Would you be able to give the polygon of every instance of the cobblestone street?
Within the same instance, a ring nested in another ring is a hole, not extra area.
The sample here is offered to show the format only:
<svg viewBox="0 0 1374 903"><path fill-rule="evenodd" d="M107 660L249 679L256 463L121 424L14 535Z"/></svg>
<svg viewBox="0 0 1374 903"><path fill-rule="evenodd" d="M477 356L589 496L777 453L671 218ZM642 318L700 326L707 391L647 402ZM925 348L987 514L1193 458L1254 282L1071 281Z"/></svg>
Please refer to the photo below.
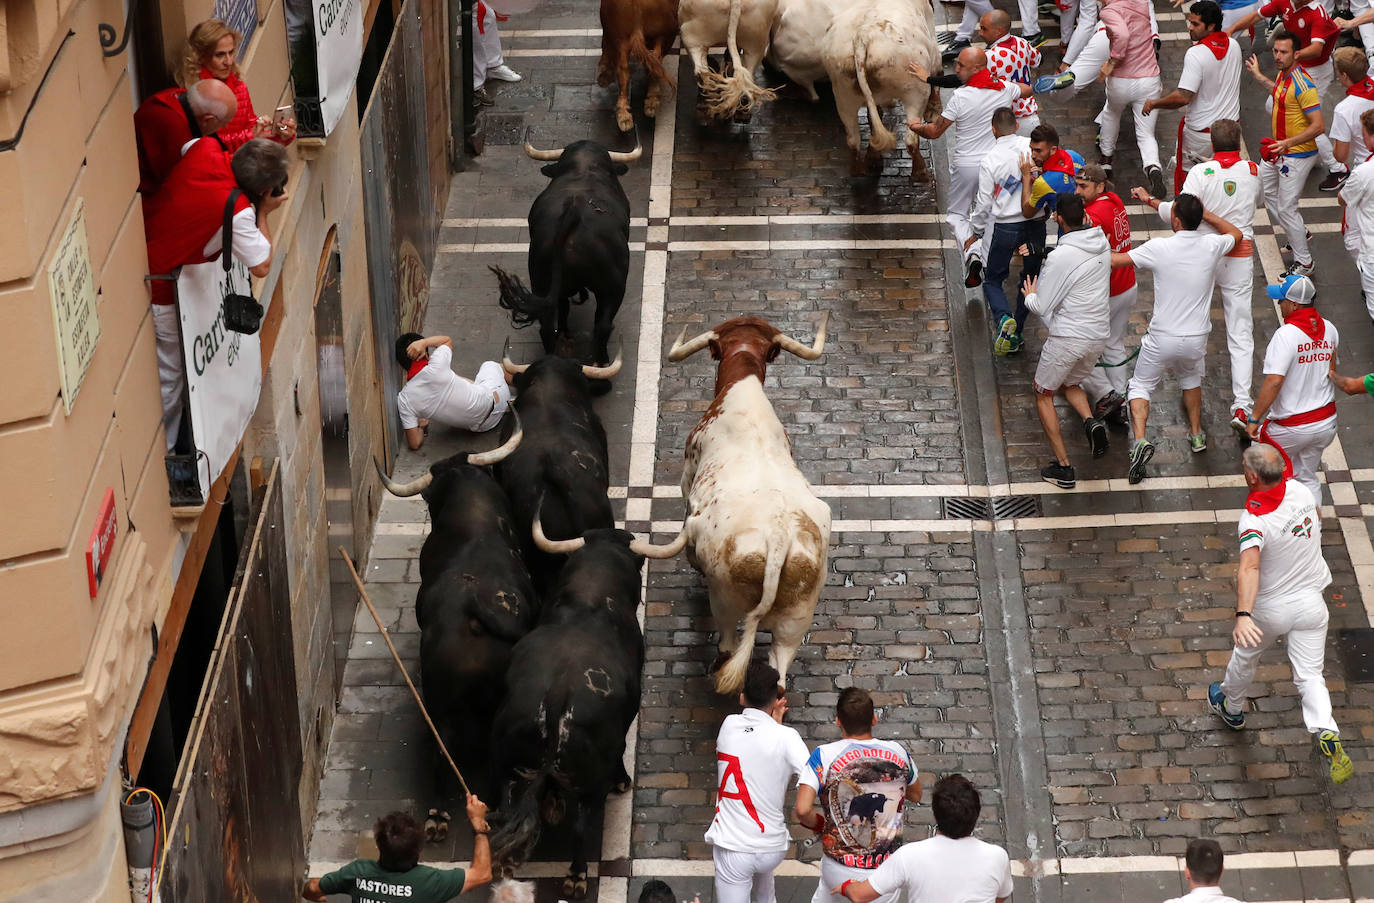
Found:
<svg viewBox="0 0 1374 903"><path fill-rule="evenodd" d="M823 313L831 313L825 355L811 364L786 354L771 363L766 388L803 473L833 510L829 581L789 679L789 721L811 746L838 738L832 718L838 690L853 683L870 690L881 709L878 735L907 745L927 786L951 771L967 775L984 793L978 837L1007 846L1015 865L1017 901L1158 901L1185 892L1179 859L1190 837L1215 837L1229 855L1224 890L1245 901L1374 901L1374 664L1365 659L1374 608L1374 422L1367 397L1340 400L1340 437L1325 456L1324 549L1332 574L1326 677L1355 777L1334 787L1304 728L1283 645L1265 654L1247 730L1232 733L1206 708L1206 686L1221 676L1231 649L1237 521L1245 495L1238 448L1229 427L1229 365L1219 304L1214 307L1203 408L1211 450L1193 456L1171 380L1151 412L1151 434L1158 448L1145 483L1126 483L1126 433L1114 428L1110 455L1093 461L1074 418L1064 420L1079 487L1068 493L1038 481L1049 452L1034 413L1031 381L1044 330L1034 317L1023 353L995 358L982 290L966 292L934 184L912 183L906 153L889 157L880 177L853 179L832 100L771 102L747 125L698 126L690 63L669 57L681 90L654 121L640 115L641 74L632 93L644 154L623 180L632 205L632 270L612 343L623 341L626 365L598 406L610 439L613 508L629 530L667 542L681 527L680 471L685 438L710 401L716 369L704 355L673 364L663 354L680 329L694 335L729 317L756 314L808 344ZM515 359L541 354L535 331L512 331L487 265L526 275L527 208L546 181L519 147L528 127L541 148L590 137L623 151L634 139L615 130L613 91L594 86L599 37L595 5L557 0L506 24L506 59L526 80L490 86L486 152L453 180L425 330L455 336L455 369L468 376L510 336ZM714 694L706 674L716 643L702 579L683 558L647 563L643 624L648 651L640 719L632 740L634 791L608 804L594 898L626 903L649 877L665 877L680 899L712 902L710 847L701 839L713 812L716 730L737 704ZM364 607L352 621L348 661L310 853L313 873L359 854L374 819L395 807L422 814L432 802L433 748L421 718ZM413 606L428 516L421 499L386 499L364 577L409 667L420 648ZM1374 335L1338 231L1340 209L1313 178L1301 208L1315 237L1322 312L1342 329L1344 373L1367 372ZM1090 161L1102 87L1042 101L1042 116ZM1256 366L1279 318L1258 285L1278 277L1280 243L1262 210L1257 220ZM779 901L803 903L815 890L819 849L796 827L797 844L779 874ZM410 480L450 452L477 447L464 435L434 431L422 453L403 452L395 477ZM1181 14L1159 3L1166 91L1176 82L1187 39ZM1117 191L1143 183L1128 116L1116 157ZM1267 126L1262 92L1248 77L1243 87L1248 148ZM425 854L429 861L465 861L471 840L460 820L447 844ZM1146 206L1130 204L1135 241L1167 229ZM573 309L574 352L588 357L591 304ZM928 804L907 807L909 841L934 830ZM944 198L947 147L922 142ZM1132 326L1143 334L1152 304L1146 276ZM1162 115L1160 151L1172 154L1177 114ZM552 879L566 864L534 862L520 874ZM540 902L557 900L557 881L540 880Z"/></svg>

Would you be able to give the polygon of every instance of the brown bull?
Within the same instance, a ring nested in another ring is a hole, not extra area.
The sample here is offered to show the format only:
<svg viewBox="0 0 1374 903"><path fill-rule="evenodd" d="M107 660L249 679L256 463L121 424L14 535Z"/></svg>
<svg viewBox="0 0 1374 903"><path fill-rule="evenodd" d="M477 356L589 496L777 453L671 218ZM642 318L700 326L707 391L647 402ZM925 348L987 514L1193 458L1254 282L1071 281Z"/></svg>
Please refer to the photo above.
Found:
<svg viewBox="0 0 1374 903"><path fill-rule="evenodd" d="M678 34L677 0L602 0L600 10L602 33L602 53L598 66L598 85L608 88L614 77L620 89L616 106L618 128L628 132L634 125L629 102L630 60L637 60L648 71L649 85L644 104L645 116L656 117L666 87L669 94L676 90L676 81L665 69L662 62L663 56Z"/></svg>

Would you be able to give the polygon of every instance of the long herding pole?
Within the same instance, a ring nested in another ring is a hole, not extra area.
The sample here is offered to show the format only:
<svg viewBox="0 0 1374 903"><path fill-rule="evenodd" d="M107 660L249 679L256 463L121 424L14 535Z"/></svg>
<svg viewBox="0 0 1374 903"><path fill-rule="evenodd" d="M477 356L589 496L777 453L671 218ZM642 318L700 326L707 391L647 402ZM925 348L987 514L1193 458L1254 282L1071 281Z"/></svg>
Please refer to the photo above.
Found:
<svg viewBox="0 0 1374 903"><path fill-rule="evenodd" d="M390 652L418 705L426 723L433 735L443 756L456 775L465 795L471 792L461 772L449 753L401 659L390 637L366 591L363 583L347 551L341 546L338 551L346 565L363 601L375 622Z"/></svg>

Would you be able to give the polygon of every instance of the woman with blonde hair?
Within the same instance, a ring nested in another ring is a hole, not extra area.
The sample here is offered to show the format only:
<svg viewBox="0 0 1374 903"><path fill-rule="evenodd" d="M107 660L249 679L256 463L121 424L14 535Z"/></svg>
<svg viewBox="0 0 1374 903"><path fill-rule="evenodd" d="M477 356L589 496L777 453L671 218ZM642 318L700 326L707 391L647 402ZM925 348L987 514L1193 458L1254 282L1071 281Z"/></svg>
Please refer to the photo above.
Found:
<svg viewBox="0 0 1374 903"><path fill-rule="evenodd" d="M218 134L232 152L252 138L268 138L285 145L294 141L296 125L294 118L288 118L277 127L272 117L256 115L247 86L240 76L237 61L237 53L242 37L239 32L218 19L208 19L196 25L188 35L183 61L175 75L178 84L186 88L202 79L215 78L233 90L238 103L236 116L230 123L219 130Z"/></svg>

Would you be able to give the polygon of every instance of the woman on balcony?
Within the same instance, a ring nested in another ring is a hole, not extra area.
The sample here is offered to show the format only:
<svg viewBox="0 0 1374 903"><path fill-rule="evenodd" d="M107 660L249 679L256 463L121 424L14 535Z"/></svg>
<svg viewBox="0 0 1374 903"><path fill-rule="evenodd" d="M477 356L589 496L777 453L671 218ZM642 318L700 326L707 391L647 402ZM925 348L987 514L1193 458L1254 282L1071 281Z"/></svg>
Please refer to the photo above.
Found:
<svg viewBox="0 0 1374 903"><path fill-rule="evenodd" d="M246 84L240 76L237 61L237 53L241 39L241 34L218 19L210 19L197 24L188 35L183 63L176 74L176 81L184 88L202 79L214 78L224 83L233 90L238 102L236 117L218 132L231 153L252 138L268 138L284 145L290 144L296 138L296 121L292 116L277 122L270 116L256 115Z"/></svg>

